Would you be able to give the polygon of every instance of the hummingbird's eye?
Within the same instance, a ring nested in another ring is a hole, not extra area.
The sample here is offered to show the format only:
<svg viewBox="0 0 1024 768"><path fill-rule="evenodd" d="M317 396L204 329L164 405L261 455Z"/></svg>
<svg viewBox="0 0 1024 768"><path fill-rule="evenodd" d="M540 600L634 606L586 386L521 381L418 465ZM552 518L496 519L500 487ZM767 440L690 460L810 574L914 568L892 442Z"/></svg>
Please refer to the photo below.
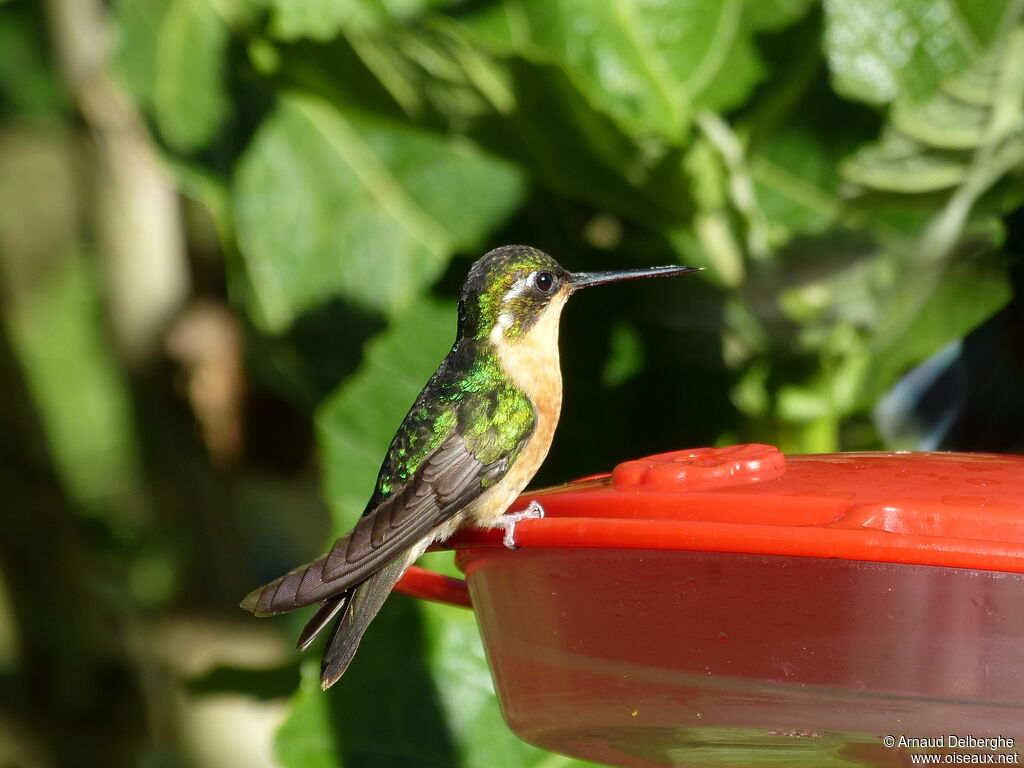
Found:
<svg viewBox="0 0 1024 768"><path fill-rule="evenodd" d="M555 283L555 279L552 273L545 271L537 272L534 279L535 286L543 293L550 293Z"/></svg>

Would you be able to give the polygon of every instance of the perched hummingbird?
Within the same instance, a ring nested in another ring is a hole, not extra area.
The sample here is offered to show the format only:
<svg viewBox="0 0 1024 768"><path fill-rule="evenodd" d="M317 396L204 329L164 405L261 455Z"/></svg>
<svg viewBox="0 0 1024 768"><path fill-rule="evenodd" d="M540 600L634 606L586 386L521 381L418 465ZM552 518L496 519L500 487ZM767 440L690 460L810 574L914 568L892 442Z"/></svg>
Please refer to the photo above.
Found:
<svg viewBox="0 0 1024 768"><path fill-rule="evenodd" d="M251 592L240 605L258 616L272 615L320 602L320 606L302 631L297 646L303 651L332 620L336 620L322 659L321 683L324 690L336 682L349 665L368 626L405 570L434 542L446 539L463 523L505 528L505 545L514 548L514 525L519 519L544 515L536 501L523 513L504 515L506 509L528 484L547 455L560 412L562 393L558 346L559 319L566 300L579 288L613 282L688 273L697 268L678 266L590 273L569 273L547 254L527 246L507 246L491 251L472 265L459 299L457 336L453 347L415 401L393 439L381 467L373 493L359 522L324 555Z"/></svg>

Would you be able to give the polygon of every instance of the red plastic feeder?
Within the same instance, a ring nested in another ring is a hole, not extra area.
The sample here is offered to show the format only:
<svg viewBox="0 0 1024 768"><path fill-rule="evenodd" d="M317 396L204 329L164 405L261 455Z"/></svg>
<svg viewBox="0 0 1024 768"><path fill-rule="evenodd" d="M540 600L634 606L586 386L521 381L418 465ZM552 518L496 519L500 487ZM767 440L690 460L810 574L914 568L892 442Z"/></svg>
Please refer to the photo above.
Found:
<svg viewBox="0 0 1024 768"><path fill-rule="evenodd" d="M517 552L504 549L496 532L464 531L452 541L469 586L504 715L518 736L546 749L618 766L908 766L908 750L887 747L883 737L1013 737L1018 752L1024 741L1024 457L958 453L863 453L785 457L769 445L675 451L621 464L610 474L523 495L515 509L536 498L548 513L545 519L524 521L516 529ZM461 583L414 570L401 582L405 592L467 603Z"/></svg>

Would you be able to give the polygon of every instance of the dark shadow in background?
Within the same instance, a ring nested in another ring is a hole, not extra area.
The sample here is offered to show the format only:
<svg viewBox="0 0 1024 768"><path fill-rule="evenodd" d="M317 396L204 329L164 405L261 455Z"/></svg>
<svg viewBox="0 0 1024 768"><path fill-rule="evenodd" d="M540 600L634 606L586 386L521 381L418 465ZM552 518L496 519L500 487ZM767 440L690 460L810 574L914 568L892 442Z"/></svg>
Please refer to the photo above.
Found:
<svg viewBox="0 0 1024 768"><path fill-rule="evenodd" d="M1024 453L1024 210L1022 206L1004 218L1006 237L1003 247L1013 296L1007 305L961 339L938 353L904 376L889 393L876 412L881 429L904 440L915 439L923 449L1012 453Z"/></svg>
<svg viewBox="0 0 1024 768"><path fill-rule="evenodd" d="M461 757L452 737L427 660L422 620L416 601L404 595L392 594L365 635L352 665L339 682L323 695L328 696L329 714L339 768L460 768Z"/></svg>
<svg viewBox="0 0 1024 768"><path fill-rule="evenodd" d="M302 400L300 406L312 411L363 363L364 344L387 326L384 320L334 297L302 313L281 337L267 337L250 328L250 343L260 354L250 355L249 365L257 379L286 395L293 394ZM268 360L275 370L266 369Z"/></svg>
<svg viewBox="0 0 1024 768"><path fill-rule="evenodd" d="M47 764L54 766L138 766L145 736L145 704L117 627L117 591L109 589L113 579L83 545L81 528L52 464L38 414L4 327L0 322L0 539L0 561L15 623L14 632L17 642L17 666L12 676L0 678L0 704L4 720L23 730L27 743L41 750Z"/></svg>

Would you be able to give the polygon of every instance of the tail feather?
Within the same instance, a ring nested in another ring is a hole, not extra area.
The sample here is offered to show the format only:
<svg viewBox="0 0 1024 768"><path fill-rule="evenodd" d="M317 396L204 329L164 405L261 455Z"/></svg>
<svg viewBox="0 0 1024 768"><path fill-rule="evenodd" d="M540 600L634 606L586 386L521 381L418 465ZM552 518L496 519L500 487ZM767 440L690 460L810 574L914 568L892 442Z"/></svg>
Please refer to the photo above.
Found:
<svg viewBox="0 0 1024 768"><path fill-rule="evenodd" d="M305 625L298 639L297 646L300 651L305 651L333 620L334 625L324 652L321 671L321 682L324 690L334 684L348 667L367 628L406 569L426 548L430 541L424 540L412 549L395 558L370 575L353 584L350 573L344 577L326 581L322 580L323 566L327 559L325 555L252 592L242 600L241 607L259 616L270 616L319 601L320 605Z"/></svg>
<svg viewBox="0 0 1024 768"><path fill-rule="evenodd" d="M296 648L300 651L305 651L312 644L315 639L348 604L351 591L346 591L334 597L324 600L317 610L305 625L298 639Z"/></svg>
<svg viewBox="0 0 1024 768"><path fill-rule="evenodd" d="M321 687L325 690L335 683L346 670L355 654L364 633L408 565L407 557L400 557L389 563L379 571L352 589L347 600L343 600L345 609L333 629L322 659L321 672ZM313 618L317 618L326 609L327 601ZM321 622L321 630L329 618ZM336 613L341 607L333 609Z"/></svg>

